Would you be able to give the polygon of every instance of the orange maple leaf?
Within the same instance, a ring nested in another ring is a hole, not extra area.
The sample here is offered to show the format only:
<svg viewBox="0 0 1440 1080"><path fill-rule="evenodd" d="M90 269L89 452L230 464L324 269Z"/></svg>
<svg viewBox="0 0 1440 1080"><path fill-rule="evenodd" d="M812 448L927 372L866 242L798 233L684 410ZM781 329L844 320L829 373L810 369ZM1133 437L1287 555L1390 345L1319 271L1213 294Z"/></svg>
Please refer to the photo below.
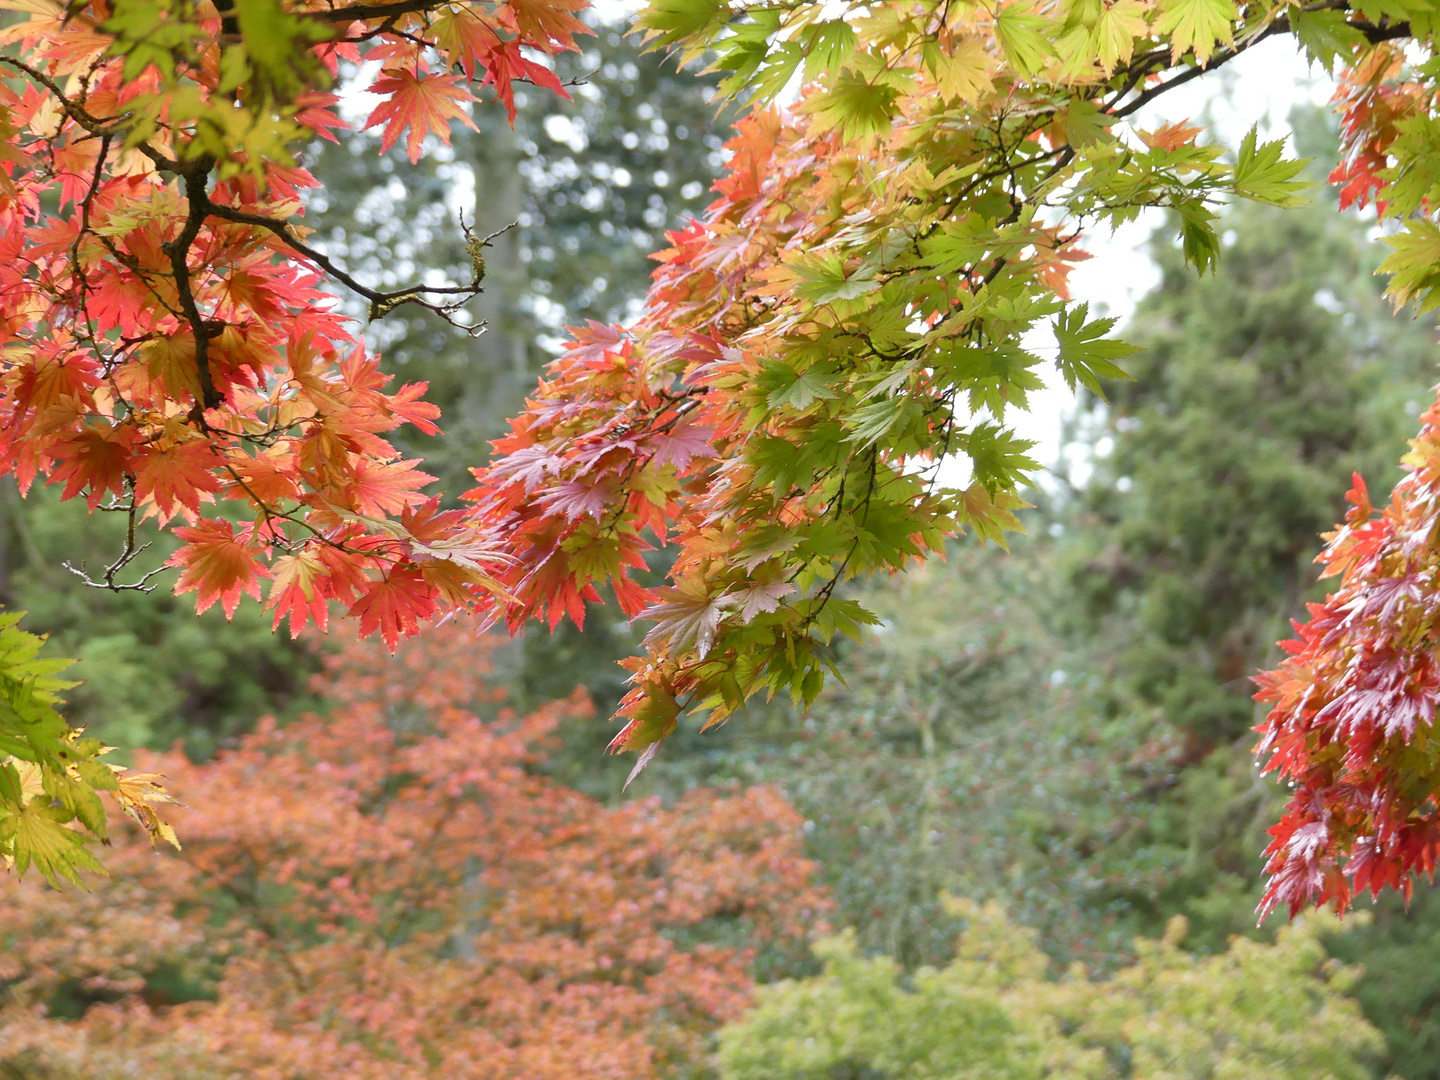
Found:
<svg viewBox="0 0 1440 1080"><path fill-rule="evenodd" d="M409 459L392 462L378 462L371 459L362 458L355 462L352 481L346 485L346 493L352 506L362 514L377 516L397 513L426 502L419 489L434 481L435 477L413 468L421 459Z"/></svg>
<svg viewBox="0 0 1440 1080"><path fill-rule="evenodd" d="M462 87L460 78L399 69L386 68L370 90L387 98L372 111L364 126L365 131L384 122L381 144L382 150L390 150L402 131L408 130L406 145L408 160L413 163L419 159L425 134L434 133L446 146L450 144L449 123L456 118L474 130L479 130L462 107L462 102L478 100Z"/></svg>
<svg viewBox="0 0 1440 1080"><path fill-rule="evenodd" d="M1169 152L1173 152L1192 140L1204 130L1200 127L1190 126L1187 121L1182 120L1165 125L1152 132L1141 132L1140 137L1147 146Z"/></svg>
<svg viewBox="0 0 1440 1080"><path fill-rule="evenodd" d="M182 567L182 572L174 589L174 595L197 591L197 611L202 613L219 600L228 619L232 618L243 592L259 601L258 578L271 575L259 560L257 551L249 542L251 530L247 529L236 535L231 522L222 520L202 520L196 526L176 528L173 533L186 544L170 558L166 565Z"/></svg>
<svg viewBox="0 0 1440 1080"><path fill-rule="evenodd" d="M502 18L507 7L526 45L548 50L576 50L574 33L593 34L592 30L571 13L584 10L590 6L588 0L510 0L497 12Z"/></svg>
<svg viewBox="0 0 1440 1080"><path fill-rule="evenodd" d="M165 450L155 449L141 457L135 474L135 497L137 502L151 498L166 521L174 515L177 503L198 515L203 493L216 493L222 486L212 471L222 464L208 440L197 440L187 443L174 445Z"/></svg>
<svg viewBox="0 0 1440 1080"><path fill-rule="evenodd" d="M366 590L351 606L348 613L360 620L359 632L362 637L378 632L393 652L401 635L409 636L417 632L419 620L429 618L436 610L434 590L415 566L396 566L380 579L370 582Z"/></svg>
<svg viewBox="0 0 1440 1080"><path fill-rule="evenodd" d="M312 619L320 630L326 631L328 623L328 595L329 575L318 554L313 551L304 551L297 554L282 556L274 562L274 578L266 605L275 611L273 628L277 628L282 620L289 617L291 638L298 637L308 618Z"/></svg>
<svg viewBox="0 0 1440 1080"><path fill-rule="evenodd" d="M97 430L88 428L55 446L50 453L59 463L50 476L50 483L65 482L61 498L68 499L83 493L91 510L97 506L107 491L120 498L124 495L124 478L130 467L130 457L126 445L127 433L113 430Z"/></svg>

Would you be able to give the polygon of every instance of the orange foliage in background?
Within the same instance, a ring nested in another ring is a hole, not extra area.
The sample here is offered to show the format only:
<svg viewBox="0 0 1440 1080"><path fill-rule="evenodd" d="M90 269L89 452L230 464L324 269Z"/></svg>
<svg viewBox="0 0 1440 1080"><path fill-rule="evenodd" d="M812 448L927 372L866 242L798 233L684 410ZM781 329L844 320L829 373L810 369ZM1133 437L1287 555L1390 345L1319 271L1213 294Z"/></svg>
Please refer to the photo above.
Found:
<svg viewBox="0 0 1440 1080"><path fill-rule="evenodd" d="M410 642L395 660L365 644L350 645L320 681L332 710L279 729L270 721L212 763L193 765L177 752L144 763L165 775L186 808L174 815L185 845L180 855L156 854L139 835L118 836L109 879L96 880L90 893L0 876L0 1071L53 1077L281 1078L645 1078L701 1059L709 1032L744 1008L757 947L797 948L823 927L824 894L809 884L814 865L801 855L800 817L769 789L691 792L670 808L651 798L609 808L536 772L555 727L590 710L580 694L526 716L514 715L486 679L496 641L450 626Z"/></svg>

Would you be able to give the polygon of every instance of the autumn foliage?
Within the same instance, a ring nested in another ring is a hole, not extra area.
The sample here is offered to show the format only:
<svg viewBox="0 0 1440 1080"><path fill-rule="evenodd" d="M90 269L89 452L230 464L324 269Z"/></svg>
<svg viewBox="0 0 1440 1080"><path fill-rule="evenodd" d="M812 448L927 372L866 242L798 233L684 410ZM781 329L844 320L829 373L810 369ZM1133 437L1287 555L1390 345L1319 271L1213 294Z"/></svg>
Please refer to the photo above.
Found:
<svg viewBox="0 0 1440 1080"><path fill-rule="evenodd" d="M1346 202L1373 200L1394 222L1391 297L1426 310L1440 304L1440 145L1431 0L1054 0L872 2L656 0L635 21L650 43L710 64L748 111L708 213L674 231L636 324L579 328L458 508L425 491L430 478L389 441L402 424L432 434L438 417L419 384L394 387L329 290L363 299L372 322L407 304L463 324L465 303L484 288L484 237L467 234L469 280L377 291L308 239L300 214L314 178L298 163L306 140L335 137L338 74L371 64L378 102L362 125L414 160L487 97L513 111L516 80L566 93L545 58L574 47L583 0L390 0L337 4L297 0L6 0L27 18L3 31L0 90L0 469L130 518L130 538L95 583L121 589L149 523L174 531L178 590L231 613L249 595L297 632L339 608L392 648L435 616L470 611L487 620L575 619L608 588L628 614L651 622L612 748L638 752L640 768L683 719L718 724L758 692L811 703L836 663L836 635L856 635L871 616L839 592L851 578L901 569L963 531L998 540L1013 527L1030 460L1007 420L1042 383L1036 331L1054 340L1053 362L1069 384L1100 390L1131 350L1065 288L1086 231L1126 223L1144 206L1173 210L1186 259L1203 273L1221 262L1215 203L1231 198L1294 206L1302 165L1253 131L1231 148L1186 122L1146 127L1148 103L1271 38L1290 36L1313 61L1343 73L1344 156L1334 175ZM1344 782L1317 787L1334 733L1278 757L1322 831L1276 851L1290 901L1345 895L1291 859L1331 861L1390 835L1322 824L1348 803ZM1428 806L1433 792L1376 759L1371 804ZM654 589L638 574L650 546L678 543L668 585ZM1369 884L1433 862L1427 854L1358 871ZM1381 650L1395 646L1388 607L1361 637ZM969 463L964 485L946 486L937 464L949 456ZM1305 684L1282 695L1318 709L1328 683ZM1394 734L1428 763L1424 732ZM1390 580L1385 562L1346 583ZM1374 746L1361 737L1345 751L1356 765Z"/></svg>
<svg viewBox="0 0 1440 1080"><path fill-rule="evenodd" d="M1261 911L1284 905L1293 915L1312 903L1328 903L1343 912L1359 894L1393 888L1408 898L1416 877L1433 878L1440 853L1440 764L1433 727L1440 690L1440 641L1434 628L1440 600L1435 578L1440 559L1436 515L1440 500L1440 408L1438 402L1421 415L1421 431L1402 461L1406 474L1378 515L1360 476L1347 496L1352 508L1317 560L1340 584L1283 645L1291 658L1258 678L1258 700L1274 703L1260 731L1264 767L1291 783L1294 793L1266 851L1269 880ZM1440 304L1435 264L1440 254L1440 231L1434 223L1435 176L1414 143L1428 129L1437 102L1432 70L1424 79L1408 69L1398 45L1375 48L1343 79L1336 98L1342 111L1343 159L1330 178L1341 187L1342 205L1375 203L1380 214L1404 224L1385 240L1394 249L1380 269L1392 274L1388 295L1425 313Z"/></svg>
<svg viewBox="0 0 1440 1080"><path fill-rule="evenodd" d="M326 88L341 62L378 61L377 103L364 126L380 128L382 149L403 137L412 162L428 137L449 140L449 127L485 84L509 108L515 78L537 81L565 94L552 72L520 51L574 48L576 3L463 6L426 22L424 40L402 27L405 5L380 5L368 19L328 5L291 9L263 0L214 5L102 2L95 5L21 4L29 19L0 33L0 218L0 466L26 490L38 479L62 486L62 496L173 527L179 540L177 592L195 592L199 611L219 602L229 615L244 596L261 597L295 632L310 619L324 628L332 601L391 644L437 610L494 585L485 568L494 548L421 492L432 478L398 455L385 434L406 423L433 435L438 409L422 401L423 383L393 387L324 288L327 275L358 288L377 319L401 304L417 303L450 317L482 287L484 238L471 236L474 278L457 284L384 293L366 289L304 240L307 230L292 221L314 180L290 155L288 144L345 127ZM134 585L123 571L139 549L133 538L99 580L110 587ZM217 499L242 511L221 514Z"/></svg>
<svg viewBox="0 0 1440 1080"><path fill-rule="evenodd" d="M155 855L139 836L126 835L111 858L114 877L57 894L37 879L0 878L0 1060L12 1068L64 1076L281 1077L648 1077L695 1060L715 1025L738 1016L748 1000L750 962L758 948L795 950L823 925L824 896L807 884L813 866L800 855L800 820L782 798L767 789L693 792L668 809L649 799L611 808L560 786L538 772L556 724L582 722L590 710L579 696L521 717L508 709L486 678L494 642L446 627L404 647L393 661L374 646L351 645L322 681L333 712L279 728L268 722L212 763L194 766L175 753L153 760L186 805L176 816L184 853Z"/></svg>

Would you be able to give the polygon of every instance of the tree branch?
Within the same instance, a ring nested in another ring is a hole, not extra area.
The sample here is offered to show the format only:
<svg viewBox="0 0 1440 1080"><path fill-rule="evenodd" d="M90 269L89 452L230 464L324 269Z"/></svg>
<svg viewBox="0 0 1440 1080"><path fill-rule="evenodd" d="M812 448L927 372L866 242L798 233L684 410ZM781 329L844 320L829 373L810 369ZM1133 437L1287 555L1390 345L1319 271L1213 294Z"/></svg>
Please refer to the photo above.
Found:
<svg viewBox="0 0 1440 1080"><path fill-rule="evenodd" d="M482 291L478 278L466 286L415 286L389 291L371 289L340 268L333 260L295 235L289 223L263 215L250 213L219 204L208 203L208 214L238 224L245 224L267 229L278 237L289 247L350 289L370 302L373 318L379 317L402 304L414 303L447 319L467 301ZM422 298L426 294L440 296L455 296L461 299L448 303L432 303Z"/></svg>
<svg viewBox="0 0 1440 1080"><path fill-rule="evenodd" d="M200 393L193 417L203 430L205 426L203 411L218 407L223 402L214 384L208 361L208 330L205 319L200 312L191 287L188 254L212 207L206 188L210 168L214 166L214 159L207 156L189 164L182 174L188 205L187 217L181 232L174 240L162 245L162 250L169 257L182 312L192 331Z"/></svg>

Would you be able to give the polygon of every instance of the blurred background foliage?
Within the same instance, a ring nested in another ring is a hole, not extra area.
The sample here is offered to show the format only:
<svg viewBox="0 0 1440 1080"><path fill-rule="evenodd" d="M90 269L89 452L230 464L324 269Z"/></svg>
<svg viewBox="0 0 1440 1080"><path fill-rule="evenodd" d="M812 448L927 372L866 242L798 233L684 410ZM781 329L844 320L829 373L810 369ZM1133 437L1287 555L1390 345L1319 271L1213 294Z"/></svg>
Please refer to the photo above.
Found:
<svg viewBox="0 0 1440 1080"><path fill-rule="evenodd" d="M863 957L852 934L823 940L814 949L825 965L820 975L761 987L749 1016L721 1032L718 1058L722 1080L875 1080L916 1077L1027 1080L1062 1076L1076 1080L1122 1080L1126 1078L1245 1077L1251 1080L1367 1080L1384 1040L1347 994L1356 971L1326 962L1318 928L1328 921L1318 914L1284 929L1272 945L1239 938L1222 954L1199 958L1179 946L1186 932L1183 918L1174 919L1163 938L1143 944L1136 961L1105 981L1094 981L1079 965L1057 981L1047 977L1047 959L1029 934L1009 921L998 904L948 903L947 908L964 923L952 961L940 968L926 966L908 975L890 956Z"/></svg>
<svg viewBox="0 0 1440 1080"><path fill-rule="evenodd" d="M862 591L884 623L841 659L849 685L833 685L806 716L762 703L711 734L680 733L626 794L620 788L630 763L600 758L611 731L601 722L574 724L543 768L558 780L610 801L729 784L777 784L805 817L806 845L837 905L830 922L853 931L819 961L770 960L761 976L822 979L764 997L743 1038L762 1040L838 994L837 1003L875 981L968 1031L998 1009L1018 1031L1056 1040L1049 981L1075 962L1119 985L1158 965L1222 993L1292 993L1260 968L1317 980L1310 1005L1343 1014L1331 1075L1440 1079L1440 904L1428 889L1340 935L1319 921L1277 940L1278 922L1254 927L1261 851L1281 793L1254 768L1250 674L1275 660L1273 643L1319 589L1312 564L1320 532L1338 520L1351 471L1385 491L1435 377L1436 325L1394 318L1380 299L1364 222L1337 216L1322 187L1311 210L1229 209L1222 272L1195 281L1163 227L1150 246L1162 278L1123 332L1146 349L1128 363L1135 378L1082 401L1070 421L1066 465L1050 474L1011 553L957 539L947 560ZM453 496L573 322L622 319L637 306L664 229L704 207L727 130L704 82L680 77L607 25L562 69L574 101L525 100L513 132L489 109L479 131L426 155L417 170L374 166L367 138L318 147L311 165L326 187L309 208L317 239L367 282L393 285L422 273L469 274L458 215L491 241L477 338L402 308L370 329L400 380L429 380L445 434L401 439ZM169 578L152 594L90 590L61 563L100 567L121 549L124 523L37 492L22 502L10 487L0 494L0 602L30 611L26 627L52 634L54 652L81 657L71 716L126 749L184 741L192 757L206 758L265 712L284 718L312 705L305 692L323 644L290 642L250 605L230 623L168 597ZM637 640L611 607L592 607L585 633L529 631L495 662L522 710L586 686L604 717L622 691L619 659ZM945 901L946 895L1002 905L987 925L1025 962L979 1005L948 965L969 963L963 931L983 909ZM915 1066L844 1051L822 1068L817 1055L763 1076L916 1076ZM1301 154L1334 157L1329 121L1317 111L1293 121ZM1094 1034L1097 1076L1119 1075L1125 1035ZM760 1076L731 1040L719 1061L726 1077ZM1322 978L1321 943L1357 971ZM159 549L136 563L137 577L164 561ZM1366 1020L1348 1014L1342 994L1357 999Z"/></svg>

